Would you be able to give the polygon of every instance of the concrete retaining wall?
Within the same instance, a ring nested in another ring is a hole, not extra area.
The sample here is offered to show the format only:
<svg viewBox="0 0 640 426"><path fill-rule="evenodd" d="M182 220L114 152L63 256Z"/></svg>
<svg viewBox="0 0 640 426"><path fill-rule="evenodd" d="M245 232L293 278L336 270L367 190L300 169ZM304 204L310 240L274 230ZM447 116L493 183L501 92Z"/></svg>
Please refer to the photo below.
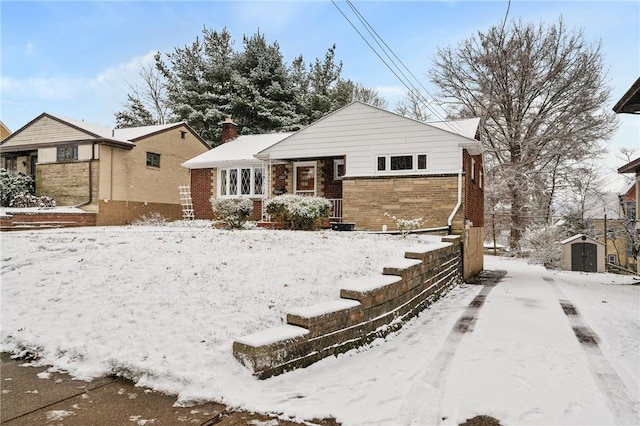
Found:
<svg viewBox="0 0 640 426"><path fill-rule="evenodd" d="M405 258L384 268L382 274L343 281L340 285L340 299L289 311L286 325L261 331L238 339L233 343L233 355L257 376L262 379L294 369L307 366L325 357L338 354L365 344L400 328L409 319L430 305L454 286L462 282L461 246L458 236L446 236L442 243L425 251L405 253Z"/></svg>

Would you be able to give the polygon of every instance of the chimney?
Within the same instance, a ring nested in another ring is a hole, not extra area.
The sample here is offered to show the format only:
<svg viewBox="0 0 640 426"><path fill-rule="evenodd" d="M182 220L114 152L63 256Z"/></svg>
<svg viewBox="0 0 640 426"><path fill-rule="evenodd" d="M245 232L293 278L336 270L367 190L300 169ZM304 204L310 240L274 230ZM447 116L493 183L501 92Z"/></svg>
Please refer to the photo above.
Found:
<svg viewBox="0 0 640 426"><path fill-rule="evenodd" d="M224 121L220 123L222 127L222 135L221 140L223 144L230 141L234 139L238 136L237 126L233 121L231 117L226 117Z"/></svg>

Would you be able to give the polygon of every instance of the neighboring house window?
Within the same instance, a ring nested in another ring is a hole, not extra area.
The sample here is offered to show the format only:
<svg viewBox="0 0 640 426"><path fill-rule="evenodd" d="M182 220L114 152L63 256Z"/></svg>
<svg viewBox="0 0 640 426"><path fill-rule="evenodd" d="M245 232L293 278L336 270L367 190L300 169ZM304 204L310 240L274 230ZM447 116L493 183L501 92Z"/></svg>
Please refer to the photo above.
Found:
<svg viewBox="0 0 640 426"><path fill-rule="evenodd" d="M482 189L483 183L483 173L481 170L479 173L479 181L478 179L479 184L479 188Z"/></svg>
<svg viewBox="0 0 640 426"><path fill-rule="evenodd" d="M633 258L633 241L629 239L628 241L627 239L626 254L627 258Z"/></svg>
<svg viewBox="0 0 640 426"><path fill-rule="evenodd" d="M219 184L218 193L220 197L256 196L263 195L264 170L260 167L239 167L235 168L219 169Z"/></svg>
<svg viewBox="0 0 640 426"><path fill-rule="evenodd" d="M146 156L146 166L148 167L152 167L159 168L160 166L160 154L152 153L147 151Z"/></svg>
<svg viewBox="0 0 640 426"><path fill-rule="evenodd" d="M427 170L427 154L409 154L407 155L389 155L377 156L377 171L381 172L394 171L406 171Z"/></svg>
<svg viewBox="0 0 640 426"><path fill-rule="evenodd" d="M626 218L631 221L635 221L636 217L636 205L635 201L628 201L626 204Z"/></svg>
<svg viewBox="0 0 640 426"><path fill-rule="evenodd" d="M343 159L339 159L341 160L334 160L334 180L338 180L343 178L345 174L345 164Z"/></svg>
<svg viewBox="0 0 640 426"><path fill-rule="evenodd" d="M78 160L78 145L68 145L66 146L61 146L57 147L57 162L71 161Z"/></svg>
<svg viewBox="0 0 640 426"><path fill-rule="evenodd" d="M608 254L608 263L613 264L618 264L618 261L617 254Z"/></svg>
<svg viewBox="0 0 640 426"><path fill-rule="evenodd" d="M184 131L180 131L181 135L181 139L185 139L186 137L186 133L188 132Z"/></svg>

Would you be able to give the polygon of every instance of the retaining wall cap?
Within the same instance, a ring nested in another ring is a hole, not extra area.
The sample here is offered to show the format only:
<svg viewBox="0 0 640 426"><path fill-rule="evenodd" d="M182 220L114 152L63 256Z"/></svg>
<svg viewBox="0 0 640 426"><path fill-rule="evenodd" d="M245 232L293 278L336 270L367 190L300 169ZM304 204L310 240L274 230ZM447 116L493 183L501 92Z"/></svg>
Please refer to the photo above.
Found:
<svg viewBox="0 0 640 426"><path fill-rule="evenodd" d="M405 258L401 259L394 260L389 264L386 265L386 268L397 269L403 269L418 265L419 265L423 262L421 260L413 259L408 259Z"/></svg>
<svg viewBox="0 0 640 426"><path fill-rule="evenodd" d="M246 336L241 337L235 340L238 343L253 347L266 346L278 342L290 340L304 336L310 332L305 328L287 324L281 326L263 330Z"/></svg>
<svg viewBox="0 0 640 426"><path fill-rule="evenodd" d="M436 251L440 249L452 246L454 244L447 242L440 242L436 243L429 243L429 245L423 245L419 246L411 247L404 251L408 253L425 254L431 252Z"/></svg>
<svg viewBox="0 0 640 426"><path fill-rule="evenodd" d="M310 306L298 308L289 311L289 314L305 318L315 317L334 312L355 307L360 305L359 301L347 299L339 299L333 301L325 302Z"/></svg>
<svg viewBox="0 0 640 426"><path fill-rule="evenodd" d="M366 292L378 289L401 281L401 278L393 275L374 275L376 276L360 277L346 280L340 283L340 288L345 291Z"/></svg>

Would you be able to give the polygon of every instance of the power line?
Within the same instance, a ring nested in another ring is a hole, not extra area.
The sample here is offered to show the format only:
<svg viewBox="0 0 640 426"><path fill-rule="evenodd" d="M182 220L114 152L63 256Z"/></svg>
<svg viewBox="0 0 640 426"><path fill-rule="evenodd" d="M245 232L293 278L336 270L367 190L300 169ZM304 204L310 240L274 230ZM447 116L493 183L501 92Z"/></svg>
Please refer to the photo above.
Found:
<svg viewBox="0 0 640 426"><path fill-rule="evenodd" d="M417 100L421 101L425 107L438 118L455 133L461 133L461 129L459 123L448 121L441 117L439 113L430 106L429 102L420 91L410 80L396 63L396 59L413 78L425 91L429 96L433 97L420 82L383 39L368 22L352 3L348 0L346 2L364 27L375 42L384 53L388 60L385 60L376 49L342 10L334 0L331 1L337 9L374 53L396 77L407 90L415 96ZM392 68L389 62L391 62L397 71ZM393 57L389 56L388 50ZM380 43L384 44L384 48ZM454 129L454 126L459 129Z"/></svg>

